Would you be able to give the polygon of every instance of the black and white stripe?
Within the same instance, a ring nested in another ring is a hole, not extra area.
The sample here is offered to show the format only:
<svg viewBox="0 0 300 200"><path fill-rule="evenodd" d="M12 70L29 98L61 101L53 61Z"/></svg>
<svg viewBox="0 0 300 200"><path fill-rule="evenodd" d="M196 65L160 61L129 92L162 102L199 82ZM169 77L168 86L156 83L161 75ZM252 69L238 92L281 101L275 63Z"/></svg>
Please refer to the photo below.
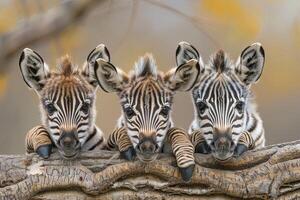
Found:
<svg viewBox="0 0 300 200"><path fill-rule="evenodd" d="M202 70L198 84L192 91L192 95L195 111L195 117L191 125L189 132L192 136L192 141L195 146L197 152L204 153L212 152L215 157L222 160L228 159L234 154L239 155L248 149L263 147L265 143L264 130L262 121L255 107L250 89L250 85L256 82L260 76L262 72L264 61L264 52L260 44L256 43L244 49L236 64L233 64L222 50L218 51L210 60L209 65L200 64ZM187 43L180 43L178 48L181 51L196 51L196 49ZM198 52L194 52L189 58L198 60L202 63L201 57L199 56ZM182 53L176 58L184 63L188 59L181 56L186 54Z"/></svg>
<svg viewBox="0 0 300 200"><path fill-rule="evenodd" d="M58 72L50 72L43 60L37 53L29 49L24 49L20 58L20 66L23 77L27 84L35 90L40 98L40 105L42 117L42 125L36 127L30 130L26 136L26 146L27 152L36 152L41 156L45 158L49 157L52 146L57 148L64 158L72 158L78 155L79 151L86 151L104 148L105 144L102 131L95 125L95 105L97 82L95 79L93 64L97 58L98 52L104 48L100 45L92 51L87 60L82 71L75 69L72 65L68 56L62 58L61 65Z"/></svg>
<svg viewBox="0 0 300 200"><path fill-rule="evenodd" d="M119 120L118 127L108 138L108 146L111 148L116 148L128 159L132 158L132 154L136 153L139 159L145 162L149 162L153 160L157 157L158 153L167 148L162 148L170 144L178 165L182 171L183 179L189 179L194 165L193 148L188 135L181 129L173 128L173 123L171 117L171 109L173 102L173 98L175 91L182 90L193 87L199 73L197 62L193 61L189 64L194 63L192 67L183 65L164 74L158 71L152 55L146 54L135 64L135 68L128 75L118 68L114 67L110 62L105 62L101 59L97 60L98 66L97 76L99 83L105 92L116 92L119 97L122 110L122 114Z"/></svg>

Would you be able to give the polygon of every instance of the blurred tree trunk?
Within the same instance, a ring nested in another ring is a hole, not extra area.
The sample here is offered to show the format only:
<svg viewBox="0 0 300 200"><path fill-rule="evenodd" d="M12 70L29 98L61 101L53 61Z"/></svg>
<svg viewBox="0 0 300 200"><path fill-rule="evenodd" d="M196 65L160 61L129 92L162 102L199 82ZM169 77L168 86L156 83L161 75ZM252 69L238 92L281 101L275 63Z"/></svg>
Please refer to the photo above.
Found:
<svg viewBox="0 0 300 200"><path fill-rule="evenodd" d="M47 38L51 36L55 36L65 30L69 26L76 22L83 16L88 13L89 10L94 7L96 3L103 2L99 0L65 0L58 6L48 10L44 13L36 15L24 21L17 26L12 30L6 33L1 35L0 40L0 64L6 59L17 52L22 48L37 41ZM0 72L4 70L3 67L6 66L2 64L2 69L0 65Z"/></svg>
<svg viewBox="0 0 300 200"><path fill-rule="evenodd" d="M76 160L70 161L62 160L56 152L47 160L43 160L32 154L24 156L10 155L0 155L0 199L83 199L87 198L104 199L171 199L217 199L247 198L252 199L267 199L271 198L282 199L296 199L300 194L300 141L269 146L259 150L248 152L238 159L233 158L230 162L219 163L210 156L195 154L197 163L192 180L187 183L182 182L178 169L174 165L174 159L171 155L161 154L159 159L151 163L143 163L137 160L133 162L126 162L118 158L118 152L105 151L84 153Z"/></svg>

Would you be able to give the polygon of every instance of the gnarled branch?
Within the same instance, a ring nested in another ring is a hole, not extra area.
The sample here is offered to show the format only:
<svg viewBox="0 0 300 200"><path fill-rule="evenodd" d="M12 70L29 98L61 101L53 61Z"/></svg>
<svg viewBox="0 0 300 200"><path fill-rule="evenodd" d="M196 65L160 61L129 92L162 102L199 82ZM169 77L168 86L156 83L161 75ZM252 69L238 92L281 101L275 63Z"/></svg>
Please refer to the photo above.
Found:
<svg viewBox="0 0 300 200"><path fill-rule="evenodd" d="M185 197L186 199L201 198L206 199L213 198L226 199L237 198L260 199L270 198L283 199L293 199L300 195L300 141L269 146L259 150L246 152L241 158L234 158L228 162L218 162L209 155L195 154L197 164L191 181L187 183L183 182L174 161L173 155L161 154L159 159L150 163L143 163L139 161L129 162L119 159L117 152L106 151L82 153L77 160L63 160L56 152L47 160L43 160L34 154L23 156L0 156L0 199L45 199L70 198L76 196L78 199L92 197L103 199L121 198L126 199L141 199L145 198L158 199L181 199Z"/></svg>

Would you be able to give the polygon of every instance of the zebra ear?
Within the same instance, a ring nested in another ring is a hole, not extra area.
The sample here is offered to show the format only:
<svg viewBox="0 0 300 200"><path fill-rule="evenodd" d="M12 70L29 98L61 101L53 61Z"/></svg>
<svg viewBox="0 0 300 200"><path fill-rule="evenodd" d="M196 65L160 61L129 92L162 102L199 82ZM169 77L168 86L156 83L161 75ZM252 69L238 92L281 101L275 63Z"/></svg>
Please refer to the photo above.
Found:
<svg viewBox="0 0 300 200"><path fill-rule="evenodd" d="M196 59L192 59L187 62L188 63L183 64L176 68L171 69L170 71L165 74L164 80L167 86L170 90L174 91L178 90L179 91L188 91L192 89L195 85L197 82L198 78L200 74L200 67L199 63Z"/></svg>
<svg viewBox="0 0 300 200"><path fill-rule="evenodd" d="M118 68L117 68L110 63L105 60L100 58L96 60L95 65L94 74L95 72L96 79L101 88L106 92L120 92L123 88L124 84L128 83L128 77L123 71Z"/></svg>
<svg viewBox="0 0 300 200"><path fill-rule="evenodd" d="M186 63L190 60L193 59L200 60L201 58L198 52L195 47L194 47L190 44L186 42L183 41L179 43L177 48L176 51L176 62L177 66L179 66Z"/></svg>
<svg viewBox="0 0 300 200"><path fill-rule="evenodd" d="M49 70L48 66L44 62L42 58L39 54L32 50L28 48L25 48L22 52L19 60L19 64L22 75L24 80L29 87L34 89L38 91L42 90L45 84L46 79L50 76Z"/></svg>
<svg viewBox="0 0 300 200"><path fill-rule="evenodd" d="M235 70L236 73L242 82L243 82L247 85L253 84L253 83L257 82L261 75L263 70L265 59L265 55L264 50L260 43L254 43L243 50L237 62Z"/></svg>
<svg viewBox="0 0 300 200"><path fill-rule="evenodd" d="M90 52L87 58L87 62L90 63L94 63L96 60L100 58L106 60L104 61L110 62L110 55L108 50L104 44L99 44L97 47Z"/></svg>
<svg viewBox="0 0 300 200"><path fill-rule="evenodd" d="M90 84L96 88L98 86L98 82L96 79L95 70L95 66L96 60L101 58L108 62L110 61L110 55L108 50L104 44L100 44L94 49L90 52L84 65L82 74Z"/></svg>

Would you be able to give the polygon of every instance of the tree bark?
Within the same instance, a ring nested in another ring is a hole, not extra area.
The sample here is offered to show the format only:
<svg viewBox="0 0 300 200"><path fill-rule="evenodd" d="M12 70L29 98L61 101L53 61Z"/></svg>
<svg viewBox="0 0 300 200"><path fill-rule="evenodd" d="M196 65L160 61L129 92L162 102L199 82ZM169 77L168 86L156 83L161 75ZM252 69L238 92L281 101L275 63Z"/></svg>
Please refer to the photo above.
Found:
<svg viewBox="0 0 300 200"><path fill-rule="evenodd" d="M201 199L238 199L242 198L255 199L296 199L300 197L300 141L293 142L269 146L262 149L247 152L239 158L234 158L227 162L218 162L209 155L195 154L196 165L191 182L183 182L172 155L161 154L156 161L149 163L143 163L137 160L131 162L120 159L117 151L84 152L75 160L63 160L56 152L47 160L40 159L36 154L22 155L0 155L0 199L101 199Z"/></svg>

